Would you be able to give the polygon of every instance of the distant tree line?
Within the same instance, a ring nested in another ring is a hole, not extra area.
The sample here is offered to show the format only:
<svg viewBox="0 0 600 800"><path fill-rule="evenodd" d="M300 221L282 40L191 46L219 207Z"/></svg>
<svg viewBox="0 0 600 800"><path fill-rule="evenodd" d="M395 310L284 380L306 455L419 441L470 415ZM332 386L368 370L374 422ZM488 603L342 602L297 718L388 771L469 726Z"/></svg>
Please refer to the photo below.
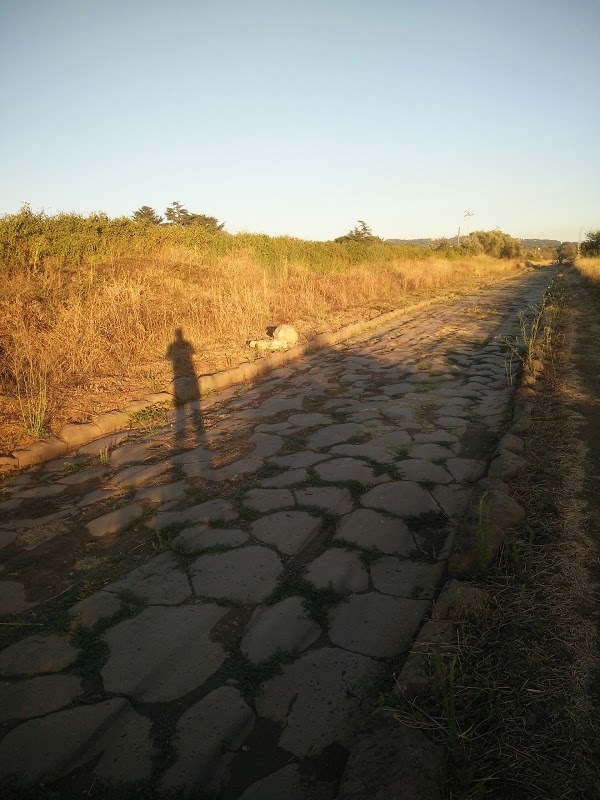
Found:
<svg viewBox="0 0 600 800"><path fill-rule="evenodd" d="M193 225L199 225L205 228L211 232L217 232L222 231L224 227L224 223L219 223L215 217L202 214L192 213L185 208L177 201L173 201L172 205L168 207L165 212L165 217L168 222L179 227L185 227ZM163 217L158 214L153 208L147 205L143 205L132 214L132 219L137 222L143 225L160 225L163 221Z"/></svg>

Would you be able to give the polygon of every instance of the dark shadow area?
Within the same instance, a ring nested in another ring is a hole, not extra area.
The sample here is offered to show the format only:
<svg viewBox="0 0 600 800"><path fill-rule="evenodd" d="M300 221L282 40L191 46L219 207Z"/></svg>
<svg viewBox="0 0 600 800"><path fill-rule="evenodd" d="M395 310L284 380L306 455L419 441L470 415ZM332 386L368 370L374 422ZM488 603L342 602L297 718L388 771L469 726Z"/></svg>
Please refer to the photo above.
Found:
<svg viewBox="0 0 600 800"><path fill-rule="evenodd" d="M176 412L174 438L174 449L180 449L190 442L186 441L188 433L193 432L197 443L200 444L204 427L199 403L200 397L200 388L193 361L195 350L191 342L185 339L182 328L176 328L174 332L175 337L167 349L165 357L172 365L174 392L176 400ZM184 406L189 403L195 403L195 415L191 417L190 410Z"/></svg>

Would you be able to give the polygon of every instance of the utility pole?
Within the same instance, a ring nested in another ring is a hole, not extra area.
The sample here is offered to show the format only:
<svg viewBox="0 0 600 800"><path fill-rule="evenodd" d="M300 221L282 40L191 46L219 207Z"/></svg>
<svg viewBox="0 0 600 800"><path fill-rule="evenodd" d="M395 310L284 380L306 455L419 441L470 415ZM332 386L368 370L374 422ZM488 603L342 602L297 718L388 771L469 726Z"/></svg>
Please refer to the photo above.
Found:
<svg viewBox="0 0 600 800"><path fill-rule="evenodd" d="M474 212L470 210L465 210L464 215L467 225L467 236L470 236L470 217L474 216Z"/></svg>
<svg viewBox="0 0 600 800"><path fill-rule="evenodd" d="M459 225L457 236L457 247L460 247L460 239L461 229Z"/></svg>

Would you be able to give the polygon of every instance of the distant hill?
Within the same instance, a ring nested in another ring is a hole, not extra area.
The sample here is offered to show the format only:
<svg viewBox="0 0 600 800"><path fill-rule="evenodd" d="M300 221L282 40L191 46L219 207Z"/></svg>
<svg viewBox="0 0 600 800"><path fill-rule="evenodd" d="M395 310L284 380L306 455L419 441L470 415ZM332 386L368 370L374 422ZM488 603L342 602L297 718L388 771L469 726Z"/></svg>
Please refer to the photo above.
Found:
<svg viewBox="0 0 600 800"><path fill-rule="evenodd" d="M386 241L390 243L406 244L410 244L423 247L429 247L434 242L439 240L439 238L447 238L451 241L456 239L456 235L449 237L428 238L420 239L387 239ZM558 240L538 239L523 239L525 246L529 248L533 248L537 247L542 248L553 248L557 247L562 243ZM462 239L467 238L463 234Z"/></svg>

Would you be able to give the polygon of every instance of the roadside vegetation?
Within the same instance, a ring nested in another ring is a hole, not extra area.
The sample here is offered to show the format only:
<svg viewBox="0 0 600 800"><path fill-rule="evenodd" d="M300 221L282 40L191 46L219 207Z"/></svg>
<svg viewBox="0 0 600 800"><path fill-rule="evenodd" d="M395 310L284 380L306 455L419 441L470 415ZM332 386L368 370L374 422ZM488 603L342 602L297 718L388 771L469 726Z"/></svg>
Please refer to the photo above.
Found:
<svg viewBox="0 0 600 800"><path fill-rule="evenodd" d="M129 218L111 218L102 213L90 215L34 213L27 205L18 213L0 218L0 312L4 321L0 333L0 391L2 396L0 452L8 450L55 430L67 420L82 421L136 395L167 389L172 376L164 355L178 327L194 349L194 367L199 374L217 371L255 357L246 346L247 339L264 337L266 327L289 321L306 337L441 292L464 289L502 278L522 266L523 260L499 251L491 255L479 248L475 256L463 248L439 251L383 242L362 222L343 241L317 242L247 233L229 235L215 217L192 213L175 201L165 212L169 225L150 206L142 206ZM498 242L496 231L489 241Z"/></svg>
<svg viewBox="0 0 600 800"><path fill-rule="evenodd" d="M431 658L432 690L427 699L404 702L397 715L409 724L423 728L448 750L446 800L541 800L571 798L582 800L600 797L600 764L598 710L599 653L597 503L586 503L586 497L594 498L598 453L586 446L581 431L595 418L598 396L594 389L581 391L586 379L598 383L597 356L593 331L600 328L600 258L577 260L575 268L586 280L585 284L572 274L549 295L539 330L541 372L535 380L531 429L525 437L528 466L514 480L510 492L527 511L527 520L508 537L496 563L482 565L473 582L484 593L485 601L458 615L456 644L435 652Z"/></svg>

